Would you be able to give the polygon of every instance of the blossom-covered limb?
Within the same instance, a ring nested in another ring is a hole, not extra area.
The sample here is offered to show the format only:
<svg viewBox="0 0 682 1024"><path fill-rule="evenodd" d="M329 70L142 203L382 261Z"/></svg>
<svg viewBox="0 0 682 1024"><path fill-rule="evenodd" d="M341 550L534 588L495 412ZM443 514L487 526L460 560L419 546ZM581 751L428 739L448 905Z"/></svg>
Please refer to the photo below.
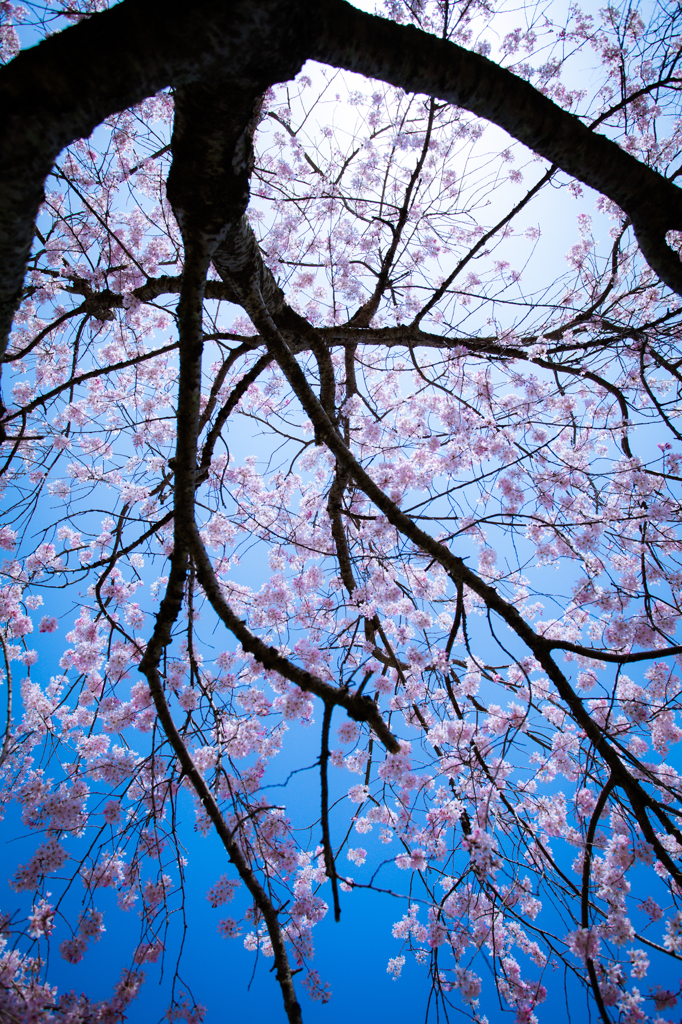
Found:
<svg viewBox="0 0 682 1024"><path fill-rule="evenodd" d="M238 617L224 597L199 534L195 527L189 538L189 545L196 568L197 578L211 604L223 622L239 641L243 649L254 656L264 669L275 672L294 683L303 691L311 693L318 697L327 705L342 707L354 721L368 724L390 753L397 753L401 746L385 722L378 707L370 697L360 693L354 693L342 687L335 687L295 664L252 632L243 620Z"/></svg>
<svg viewBox="0 0 682 1024"><path fill-rule="evenodd" d="M490 610L496 612L527 645L557 688L560 695L569 707L577 724L584 730L609 767L617 784L625 789L645 835L670 873L682 883L682 872L657 838L648 820L645 808L649 807L662 822L667 832L682 844L682 832L677 828L658 802L648 795L641 784L627 768L615 748L608 740L604 732L590 716L564 674L551 656L552 641L538 635L512 604L504 599L496 589L485 582L446 547L426 533L381 490L353 456L317 401L297 362L264 306L255 286L244 298L254 322L265 338L303 406L331 451L347 468L357 483L399 531L439 561L455 581L459 580L480 596Z"/></svg>

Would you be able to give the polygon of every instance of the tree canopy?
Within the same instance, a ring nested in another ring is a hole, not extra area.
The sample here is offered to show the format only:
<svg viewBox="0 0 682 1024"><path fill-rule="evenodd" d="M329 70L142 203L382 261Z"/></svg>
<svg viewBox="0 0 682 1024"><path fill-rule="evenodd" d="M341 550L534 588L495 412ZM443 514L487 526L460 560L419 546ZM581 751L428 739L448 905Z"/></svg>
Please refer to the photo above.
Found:
<svg viewBox="0 0 682 1024"><path fill-rule="evenodd" d="M422 966L427 1016L510 1012L519 1024L535 1024L565 991L580 992L601 1024L669 1021L682 990L671 979L682 956L682 771L675 758L682 693L681 593L682 237L682 11L654 0L596 9L469 0L387 0L374 16L339 0L123 0L0 4L0 347L4 368L0 463L3 504L0 638L6 712L0 755L0 800L23 837L10 874L16 902L1 919L0 1012L15 1021L112 1022L125 1019L146 974L171 961L170 1020L202 1020L201 993L185 991L173 923L186 898L183 828L218 838L225 872L205 884L211 908L234 899L234 915L215 920L221 936L273 961L287 1020L303 1020L302 1000L331 998L314 958L315 925L354 900L390 894L396 912L386 928L386 969L397 980L408 958ZM121 951L121 980L110 1000L55 993L47 967L50 948L71 964L93 956L108 915L131 913L130 946ZM307 769L304 801L292 779Z"/></svg>

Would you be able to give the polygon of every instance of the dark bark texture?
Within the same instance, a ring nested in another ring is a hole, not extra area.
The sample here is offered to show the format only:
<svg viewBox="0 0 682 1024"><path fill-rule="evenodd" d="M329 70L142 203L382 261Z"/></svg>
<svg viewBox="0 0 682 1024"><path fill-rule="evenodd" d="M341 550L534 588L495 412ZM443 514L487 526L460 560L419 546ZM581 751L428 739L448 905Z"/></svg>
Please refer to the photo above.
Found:
<svg viewBox="0 0 682 1024"><path fill-rule="evenodd" d="M4 353L12 318L20 300L23 277L46 176L59 152L74 139L88 135L103 119L168 86L226 78L253 98L269 85L292 77L308 57L452 102L499 125L525 145L617 203L630 217L645 258L668 286L682 295L682 270L678 256L665 243L666 230L682 229L682 196L677 187L566 112L527 83L483 57L414 29L362 13L340 0L237 0L215 3L205 0L191 5L155 0L127 0L109 11L98 14L18 55L0 74L0 355ZM201 109L201 86L196 87L194 115Z"/></svg>
<svg viewBox="0 0 682 1024"><path fill-rule="evenodd" d="M163 88L223 76L228 68L230 79L256 95L271 84L294 76L309 53L315 36L319 33L316 5L304 0L237 0L218 2L203 0L190 5L156 0L127 0L111 10L98 14L20 54L0 72L0 348L0 356L5 352L6 339L20 298L25 267L33 236L35 220L43 195L44 181L60 151L75 139L89 135L106 117L143 100Z"/></svg>

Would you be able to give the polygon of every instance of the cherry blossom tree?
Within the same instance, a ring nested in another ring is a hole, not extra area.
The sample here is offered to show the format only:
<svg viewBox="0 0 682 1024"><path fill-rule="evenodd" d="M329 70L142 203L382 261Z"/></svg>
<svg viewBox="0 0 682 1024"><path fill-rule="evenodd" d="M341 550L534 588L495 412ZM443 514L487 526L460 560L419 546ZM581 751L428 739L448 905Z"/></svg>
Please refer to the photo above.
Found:
<svg viewBox="0 0 682 1024"><path fill-rule="evenodd" d="M386 933L386 970L397 979L408 958L422 965L429 1012L484 1018L483 972L492 969L497 999L522 1024L543 1020L543 1003L566 984L582 989L601 1022L668 1022L680 995L675 973L682 956L682 779L675 760L681 696L680 591L682 197L675 181L682 165L682 12L655 2L564 12L555 3L518 9L485 0L387 0L375 17L338 0L236 0L230 3L144 0L1 3L0 308L5 370L0 477L4 491L0 632L6 712L0 756L1 801L31 835L31 852L10 869L17 902L1 919L0 1010L9 1021L119 1022L164 950L193 865L183 854L184 826L219 839L225 870L206 887L221 935L272 961L288 1021L302 1021L300 997L331 998L314 960L314 926L355 898L390 892L396 911ZM72 964L94 953L107 919L98 906L108 888L131 923L117 990L104 1002L58 993L44 971L50 949ZM305 767L314 736L316 783L305 806L270 784ZM201 1021L203 1008L182 986L177 963L167 1019ZM194 823L183 821L183 796L194 801Z"/></svg>

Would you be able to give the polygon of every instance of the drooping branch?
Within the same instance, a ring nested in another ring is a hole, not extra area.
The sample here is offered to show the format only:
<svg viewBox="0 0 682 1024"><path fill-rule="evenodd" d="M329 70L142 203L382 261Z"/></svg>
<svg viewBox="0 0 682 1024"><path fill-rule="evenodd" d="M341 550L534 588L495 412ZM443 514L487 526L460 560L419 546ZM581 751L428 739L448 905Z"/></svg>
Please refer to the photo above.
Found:
<svg viewBox="0 0 682 1024"><path fill-rule="evenodd" d="M682 883L682 872L655 834L647 816L647 809L651 810L659 819L668 833L682 845L682 833L624 764L605 732L590 716L583 703L552 656L553 641L538 634L513 605L440 542L424 531L394 503L357 461L317 400L302 370L263 304L256 287L242 294L242 302L279 364L321 439L371 501L385 514L389 522L420 549L438 561L454 582L464 584L481 598L489 610L496 613L527 646L554 684L576 723L584 732L610 769L615 783L626 792L636 817L648 842L652 844L657 856L678 883Z"/></svg>
<svg viewBox="0 0 682 1024"><path fill-rule="evenodd" d="M323 698L328 715L335 704L340 704L357 720L368 721L393 752L399 748L372 700L334 687L298 668L257 638L238 620L224 599L194 521L201 374L203 285L209 259L232 225L239 227L241 210L247 203L251 120L244 121L254 103L248 96L241 97L242 131L247 131L242 162L234 173L236 162L228 147L231 140L223 134L219 140L224 149L213 153L189 174L184 159L192 168L196 154L201 154L199 124L204 128L204 141L211 138L211 126L197 117L186 117L187 110L201 101L200 90L186 90L179 98L180 117L174 137L179 139L177 162L167 188L185 238L186 262L178 316L180 335L180 375L178 399L178 433L175 463L175 543L167 594L157 618L157 626L141 666L148 678L160 721L198 795L265 920L274 952L278 978L290 1024L300 1021L300 1007L296 998L283 936L273 904L252 873L201 776L194 767L168 709L158 671L161 652L170 641L170 628L179 613L189 552L194 556L197 578L214 608L246 649L255 655L266 669L274 669L306 690ZM195 175L222 176L226 178L213 206L214 189L201 190ZM217 419L213 435L219 430L234 403L228 402ZM271 357L267 354L253 367L256 376ZM229 107L233 113L239 106L240 96L234 97Z"/></svg>

